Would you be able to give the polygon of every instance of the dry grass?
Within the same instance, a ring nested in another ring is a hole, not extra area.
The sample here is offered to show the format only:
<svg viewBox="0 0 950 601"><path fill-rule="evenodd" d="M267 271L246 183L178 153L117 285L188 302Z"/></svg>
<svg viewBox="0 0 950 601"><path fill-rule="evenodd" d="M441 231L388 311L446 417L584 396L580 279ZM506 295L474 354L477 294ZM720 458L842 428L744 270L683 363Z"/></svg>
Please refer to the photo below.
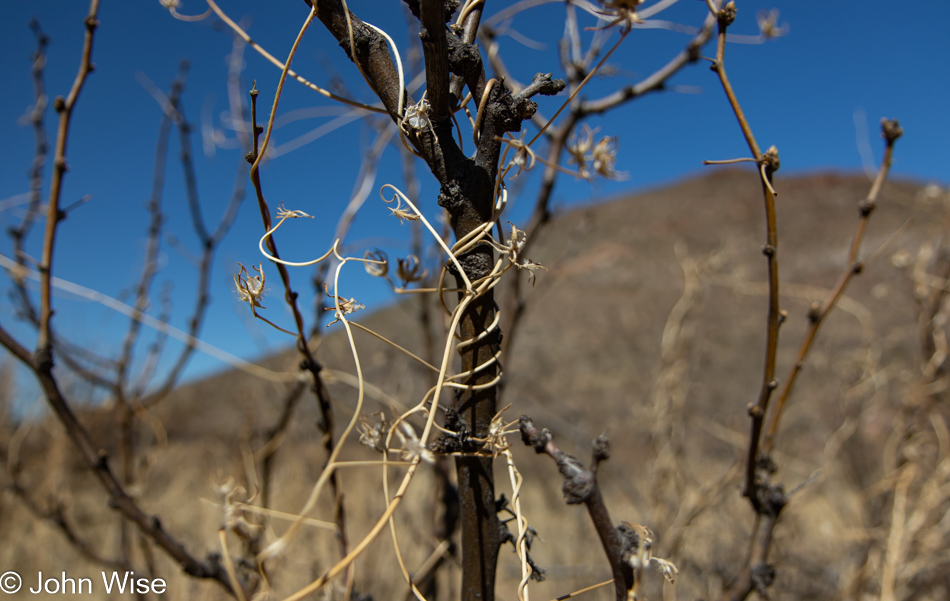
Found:
<svg viewBox="0 0 950 601"><path fill-rule="evenodd" d="M748 174L728 171L558 217L538 241L531 255L551 269L532 294L519 340L506 364L505 402L555 431L559 445L587 462L589 440L606 430L614 452L598 473L614 519L649 525L658 536L655 555L671 558L681 570L676 586L660 586L660 575L647 579L648 598L687 599L717 596L743 559L751 519L736 466L747 446L746 404L753 399L761 360L764 285L758 271L759 189ZM852 287L814 349L786 414L775 457L787 490L801 485L783 514L772 556L779 570L771 598L938 598L947 591L946 516L950 467L942 371L921 374L922 355L910 268L896 268L889 259L902 251L916 258L944 208L908 184L889 185L868 234L867 249L878 249L912 216L915 222L879 253ZM264 425L275 422L283 386L228 372L178 389L153 413L167 433L167 442L157 443L153 432L141 429L136 498L194 553L216 552L223 512L213 487L231 478L254 491L244 454L260 445ZM804 326L808 303L822 297L840 270L858 199L867 191L863 178L824 175L781 182L783 304L790 312L778 363L787 366ZM551 462L519 444L516 436L508 438L525 481L520 501L530 524L539 530L531 555L549 573L546 582L530 585L534 599L551 599L611 577L586 513L561 501L560 480ZM70 526L106 559L116 554L118 528L102 494L64 439L59 424L46 420L4 429L5 459L20 457L20 482L36 508L61 507ZM64 569L75 575L99 574L100 566L81 557L54 524L36 517L8 488L2 496L0 566L23 574ZM277 456L270 497L273 511L297 512L325 461L315 426L316 404L306 400ZM396 530L406 566L413 573L438 545L433 533L440 506L432 470L423 470L397 514ZM333 530L309 525L269 574L278 598L310 582L338 559ZM392 398L372 400L371 412L420 397L427 384L425 372L363 336L365 377ZM409 592L394 556L392 537L383 534L356 562L356 591L380 599L404 598ZM351 467L342 470L350 540L358 540L385 508L379 467ZM219 585L185 578L160 552L138 550L170 584L165 599L225 598ZM421 337L402 318L413 309L401 304L366 318L367 325L416 349ZM498 590L501 599L513 599L522 572L511 545L502 550ZM344 339L331 335L318 352L331 370L352 371ZM436 599L456 599L459 570L451 560L439 574ZM341 422L349 417L355 392L339 382L330 388ZM113 426L108 415L89 410L83 417L97 441ZM346 460L377 460L378 454L354 443L343 452ZM326 495L310 518L333 521L332 500ZM265 520L271 541L288 523L274 514ZM264 361L271 368L291 368L293 352ZM611 587L587 593L588 598L610 598ZM928 331L941 337L944 312ZM496 482L508 482L501 463L496 461ZM538 325L558 320L556 336ZM324 594L339 598L342 580Z"/></svg>

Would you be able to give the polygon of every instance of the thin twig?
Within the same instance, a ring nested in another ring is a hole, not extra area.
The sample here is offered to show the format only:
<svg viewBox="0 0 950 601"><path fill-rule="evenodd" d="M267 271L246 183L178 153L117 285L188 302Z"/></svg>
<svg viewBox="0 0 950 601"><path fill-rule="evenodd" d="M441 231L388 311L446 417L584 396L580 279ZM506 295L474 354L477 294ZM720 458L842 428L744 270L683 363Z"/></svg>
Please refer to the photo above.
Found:
<svg viewBox="0 0 950 601"><path fill-rule="evenodd" d="M42 363L0 326L0 343L34 372L52 409L65 428L67 434L77 449L82 459L105 490L110 499L110 506L120 512L160 547L176 562L181 565L184 572L195 577L213 579L230 592L230 584L225 570L213 557L205 561L198 560L187 551L181 543L167 532L157 517L145 513L124 488L110 467L107 455L99 450L73 412L67 399L63 394L49 366Z"/></svg>
<svg viewBox="0 0 950 601"><path fill-rule="evenodd" d="M763 439L761 451L762 456L768 457L771 453L782 412L797 378L823 321L834 308L852 279L862 271L863 265L858 258L861 246L870 216L875 208L880 191L888 175L891 166L894 144L903 132L896 121L882 120L882 135L886 142L884 156L868 196L858 204L860 218L849 248L847 266L826 300L819 305L813 305L808 312L809 326L792 365L775 400Z"/></svg>
<svg viewBox="0 0 950 601"><path fill-rule="evenodd" d="M33 127L35 143L34 157L30 170L30 186L29 201L24 218L18 227L10 229L9 233L13 241L13 256L21 268L26 268L25 241L41 211L40 206L43 182L43 175L48 149L48 141L44 123L44 117L48 102L43 75L47 60L46 51L50 39L43 32L38 22L34 20L30 24L38 43L32 57L33 64L31 69L33 78L35 103L29 114L29 120ZM29 296L22 277L14 277L13 281L19 297L21 309L30 322L39 324L39 316Z"/></svg>
<svg viewBox="0 0 950 601"><path fill-rule="evenodd" d="M332 460L334 449L334 418L328 392L320 374L322 368L313 355L307 343L304 320L297 303L297 294L292 290L289 273L285 265L276 263L285 291L285 299L294 316L298 350L304 358L303 366L310 373L321 413L320 427L323 432L323 445L328 453L328 462ZM293 58L303 36L317 14L317 9L314 5L303 24L288 56L276 90L263 145L258 144L259 131L256 122L256 90L252 90L252 121L254 148L252 155L254 159L250 171L250 178L255 190L265 231L271 230L270 211L263 192L260 176L260 163L266 152L283 87ZM334 492L338 530L341 555L345 557L348 553L342 490L338 479L328 463L324 471L329 479ZM279 258L279 254L273 237L267 237L267 245L271 256Z"/></svg>
<svg viewBox="0 0 950 601"><path fill-rule="evenodd" d="M352 106L372 112L385 113L385 110L336 95L314 84L287 67L253 40L244 30L221 10L213 0L206 0L211 10L234 31L236 35L267 60L291 77L314 91L330 99Z"/></svg>
<svg viewBox="0 0 950 601"><path fill-rule="evenodd" d="M60 203L64 175L67 170L66 149L72 112L79 95L87 78L93 67L91 60L94 34L99 23L97 19L99 4L99 0L91 0L88 15L84 18L85 34L79 70L67 98L57 97L53 104L60 117L54 154L54 166L47 206L47 215L40 270L40 283L41 295L39 333L37 343L37 355L41 362L52 365L52 341L50 321L52 316L51 281L54 248L58 224L62 218Z"/></svg>
<svg viewBox="0 0 950 601"><path fill-rule="evenodd" d="M778 241L775 207L775 195L770 183L772 172L777 169L776 164L766 162L767 156L761 152L727 75L725 65L726 30L736 17L734 2L730 2L720 9L713 0L708 0L711 12L716 16L718 24L717 51L713 66L738 122L753 157L766 168L762 179L764 204L766 216L766 244L762 249L767 261L769 292L767 323L767 336L761 388L757 402L748 408L751 419L750 446L747 458L744 492L758 511L760 502L757 497L756 464L764 417L767 412L770 398L778 383L775 379L776 356L781 315L779 304Z"/></svg>

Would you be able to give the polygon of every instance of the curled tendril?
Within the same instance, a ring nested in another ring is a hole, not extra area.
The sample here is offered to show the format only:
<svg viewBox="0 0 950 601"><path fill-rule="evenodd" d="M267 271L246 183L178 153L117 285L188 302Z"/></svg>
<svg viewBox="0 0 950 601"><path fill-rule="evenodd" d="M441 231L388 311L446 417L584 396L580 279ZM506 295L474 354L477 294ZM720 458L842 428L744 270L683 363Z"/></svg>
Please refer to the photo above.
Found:
<svg viewBox="0 0 950 601"><path fill-rule="evenodd" d="M396 207L387 207L400 221L402 224L405 220L416 221L421 217L410 209L403 209L402 199L400 195L396 195L392 198L388 200L384 198L382 199L388 204L396 203Z"/></svg>

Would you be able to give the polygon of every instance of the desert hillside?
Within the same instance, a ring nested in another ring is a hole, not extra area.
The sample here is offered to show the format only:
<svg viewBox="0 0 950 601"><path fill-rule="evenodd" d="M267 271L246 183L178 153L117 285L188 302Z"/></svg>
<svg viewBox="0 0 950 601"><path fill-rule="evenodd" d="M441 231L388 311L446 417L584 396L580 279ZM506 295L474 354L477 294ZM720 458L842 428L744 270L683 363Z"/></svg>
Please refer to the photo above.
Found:
<svg viewBox="0 0 950 601"><path fill-rule="evenodd" d="M552 431L561 447L588 463L590 441L605 431L614 451L597 473L613 519L649 526L657 536L653 554L672 560L681 572L672 587L651 572L645 585L651 599L715 598L742 563L754 514L741 494L740 468L749 435L747 405L758 396L765 342L766 266L761 250L765 237L761 190L753 171L720 170L673 185L559 214L541 231L528 256L546 267L533 289L526 284L525 308L504 358L503 401L509 422L524 413ZM776 443L777 480L793 493L777 528L771 559L777 570L772 599L864 599L874 570L896 571L904 596L925 598L947 588L947 558L928 559L927 548L946 549L947 521L931 522L947 507L946 473L929 489L930 455L945 459L946 407L928 415L936 434L899 429L914 419L926 393L928 349L919 321L922 295L930 289L918 278L947 224L947 201L912 182L888 182L869 223L861 255L867 262L821 330L789 402ZM291 349L259 363L289 376L287 383L273 383L235 369L184 385L145 412L136 438L139 480L132 493L196 556L220 553L218 530L225 516L214 487L232 478L255 506L262 467L253 460L279 422L299 359ZM807 326L809 305L825 299L847 265L847 252L870 181L859 175L817 174L777 179L781 305L789 313L781 331L778 377L785 378ZM533 599L551 599L611 578L584 508L564 505L555 464L523 445L516 434L507 437L524 482L520 507L537 533L531 554L548 578L531 586ZM52 419L2 432L7 463L15 451L21 487L50 507L59 506L80 539L94 542L97 557L115 558L119 542L117 516ZM35 574L39 568L98 574L102 567L68 542L62 528L36 514L9 485L0 502L0 569ZM269 465L268 508L298 513L325 462L314 395L304 390ZM427 369L359 330L355 335L368 391L361 414L401 412L418 401L432 383ZM395 531L408 572L418 570L438 545L438 520L443 508L438 467L424 466L395 517ZM328 569L339 555L334 533L310 522L271 574L275 599L291 593ZM324 365L339 437L356 409L355 365L339 323L320 342L315 354ZM412 598L393 551L393 534L384 531L355 565L355 591L381 601ZM385 508L380 466L342 468L349 544L361 539ZM415 298L352 318L414 352L425 355ZM217 584L186 578L162 552L143 542L135 552L170 584L162 599L225 598ZM895 515L896 469L910 458L919 462L920 494ZM500 598L514 600L521 567L508 544L500 560ZM459 571L449 551L437 577L436 599L455 599ZM111 441L112 418L107 407L81 415L95 441ZM358 443L353 431L342 460L379 460L382 455ZM324 491L310 518L333 520L333 499ZM265 543L285 530L289 522L272 513L266 519ZM503 460L496 461L497 489L512 497ZM588 599L612 599L611 587L586 593ZM430 333L438 341L445 331L437 318ZM390 468L389 483L397 482L405 468ZM906 519L906 529L895 535L893 524ZM342 581L331 597L342 598Z"/></svg>

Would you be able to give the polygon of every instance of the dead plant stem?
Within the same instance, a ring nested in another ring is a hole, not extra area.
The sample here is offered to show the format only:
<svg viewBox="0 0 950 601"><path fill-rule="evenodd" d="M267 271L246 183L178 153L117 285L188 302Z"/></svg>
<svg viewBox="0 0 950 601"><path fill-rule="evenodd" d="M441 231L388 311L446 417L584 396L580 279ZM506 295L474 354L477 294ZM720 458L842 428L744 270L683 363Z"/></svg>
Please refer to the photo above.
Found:
<svg viewBox="0 0 950 601"><path fill-rule="evenodd" d="M54 248L58 224L62 218L60 207L63 179L68 167L66 160L66 148L73 109L89 73L94 69L91 60L94 34L98 24L97 18L99 5L99 0L91 0L88 15L84 18L85 34L79 70L69 93L65 99L57 97L54 102L54 107L59 115L59 121L54 156L54 167L50 186L45 233L40 268L40 281L41 297L39 330L36 353L41 362L52 364L52 339L50 323L53 312L51 302L52 289L51 282Z"/></svg>
<svg viewBox="0 0 950 601"><path fill-rule="evenodd" d="M761 451L762 455L767 457L771 454L783 409L822 323L834 308L852 279L862 271L863 265L858 258L861 246L870 216L876 204L879 193L888 174L892 161L893 149L897 136L889 136L885 133L887 143L882 162L867 198L860 203L859 208L861 215L849 248L847 266L826 300L820 305L813 306L809 311L809 326L792 365L783 383L769 417L768 425L763 439Z"/></svg>

